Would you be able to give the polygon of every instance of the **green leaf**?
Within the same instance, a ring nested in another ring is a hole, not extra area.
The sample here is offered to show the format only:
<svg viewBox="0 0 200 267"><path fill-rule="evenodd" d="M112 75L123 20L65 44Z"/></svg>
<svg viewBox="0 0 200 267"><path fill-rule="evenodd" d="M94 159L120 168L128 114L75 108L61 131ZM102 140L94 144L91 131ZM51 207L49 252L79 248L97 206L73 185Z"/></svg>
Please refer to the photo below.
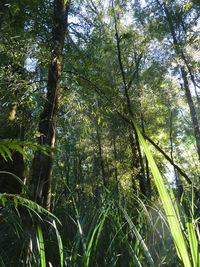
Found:
<svg viewBox="0 0 200 267"><path fill-rule="evenodd" d="M124 213L124 215L132 231L136 237L139 242L140 246L141 246L150 266L155 266L153 259L143 239L138 231L136 227L129 216L128 215L125 209L121 208L123 213Z"/></svg>
<svg viewBox="0 0 200 267"><path fill-rule="evenodd" d="M2 149L2 145L0 148L0 154L3 158L6 162L7 160L5 153L6 152Z"/></svg>
<svg viewBox="0 0 200 267"><path fill-rule="evenodd" d="M59 247L60 261L61 267L63 267L63 246L61 237L59 232L57 228L55 220L53 222L54 229L55 229L58 242Z"/></svg>
<svg viewBox="0 0 200 267"><path fill-rule="evenodd" d="M101 121L101 117L99 115L98 120L98 125L99 125Z"/></svg>
<svg viewBox="0 0 200 267"><path fill-rule="evenodd" d="M55 219L60 225L62 225L59 219L53 214L41 206L39 205L35 202L26 198L20 196L15 194L0 193L0 201L3 198L10 200L14 202L14 198L16 198L18 202L18 204L22 205L30 210L34 211L36 214L39 213L48 215L51 219Z"/></svg>
<svg viewBox="0 0 200 267"><path fill-rule="evenodd" d="M7 148L9 147L6 147L6 146L2 144L1 147L5 152L11 161L12 161L11 151Z"/></svg>
<svg viewBox="0 0 200 267"><path fill-rule="evenodd" d="M195 267L199 267L200 265L200 261L198 243L196 236L195 230L194 227L195 227L193 223L191 223L187 222L186 224L188 235L188 236L190 247L191 252L192 256L193 264Z"/></svg>
<svg viewBox="0 0 200 267"><path fill-rule="evenodd" d="M28 160L28 158L23 150L23 149L20 145L16 144L15 144L14 148L15 147L14 149L16 150Z"/></svg>
<svg viewBox="0 0 200 267"><path fill-rule="evenodd" d="M14 196L13 200L15 208L17 207L18 203L17 197L16 199Z"/></svg>
<svg viewBox="0 0 200 267"><path fill-rule="evenodd" d="M164 209L167 217L171 232L173 239L179 254L183 262L185 267L191 267L191 263L187 248L187 245L182 232L181 230L181 226L177 217L177 215L171 199L168 193L161 175L154 160L146 142L139 129L133 120L132 121L137 133L140 141L144 150L150 166L154 179L156 186L163 204Z"/></svg>
<svg viewBox="0 0 200 267"><path fill-rule="evenodd" d="M6 199L3 195L1 199L3 207L5 207L5 205Z"/></svg>
<svg viewBox="0 0 200 267"><path fill-rule="evenodd" d="M43 234L42 231L41 225L38 221L37 227L38 237L38 246L40 254L41 263L41 267L46 267L45 251L44 246Z"/></svg>

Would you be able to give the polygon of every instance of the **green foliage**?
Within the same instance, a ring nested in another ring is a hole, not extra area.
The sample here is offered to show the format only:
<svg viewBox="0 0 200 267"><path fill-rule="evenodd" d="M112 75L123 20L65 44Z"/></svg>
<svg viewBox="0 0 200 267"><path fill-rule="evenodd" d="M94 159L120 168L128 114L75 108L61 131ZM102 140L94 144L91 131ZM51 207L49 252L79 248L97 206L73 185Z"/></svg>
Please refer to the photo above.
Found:
<svg viewBox="0 0 200 267"><path fill-rule="evenodd" d="M0 217L0 224L5 224L9 228L9 221L7 220L5 215L8 210L11 216L12 212L12 206L17 211L19 222L19 226L16 225L16 229L18 232L17 228L20 227L21 234L14 232L18 236L16 237L21 243L20 236L22 233L24 234L23 239L25 247L21 247L22 251L20 253L21 255L19 259L19 265L21 260L25 265L25 261L22 259L25 255L24 254L27 248L25 244L28 242L27 239L31 241L28 241L35 244L35 248L31 249L31 253L30 258L31 256L33 262L33 266L35 266L34 263L39 264L42 266L46 266L45 252L45 248L43 235L44 229L42 229L41 223L43 223L41 216L47 220L52 221L51 225L55 231L57 236L59 249L60 259L60 266L63 266L63 258L62 241L55 222L56 221L61 224L60 220L56 216L39 205L33 201L18 195L3 193L5 194L0 194L0 200L2 204L2 213ZM34 258L34 254L37 254L36 250L37 244L40 257L40 263ZM3 254L4 252L4 248L0 255L1 265L5 264L4 260L5 258ZM30 219L32 226L27 227L26 221L29 221ZM36 236L33 235L34 231L35 226L37 230L36 232ZM31 232L28 236L26 231ZM26 209L21 209L20 207L24 207ZM23 231L23 226L25 228ZM3 239L6 238L2 236ZM36 242L34 241L39 240Z"/></svg>
<svg viewBox="0 0 200 267"><path fill-rule="evenodd" d="M139 138L149 162L155 181L159 194L163 203L163 205L171 231L171 232L179 254L185 266L192 266L191 260L190 260L187 247L187 243L184 238L182 231L183 229L181 220L178 209L175 202L174 205L167 191L162 178L157 167L145 140L139 130L134 121L133 123L135 127L138 134ZM187 232L194 266L199 266L199 254L198 243L195 231L195 226L194 222L186 222ZM170 189L171 194L175 200L172 190Z"/></svg>
<svg viewBox="0 0 200 267"><path fill-rule="evenodd" d="M46 267L45 251L44 247L44 243L42 229L40 223L38 223L37 226L39 245L37 246L39 246L39 250L41 262L41 267Z"/></svg>
<svg viewBox="0 0 200 267"><path fill-rule="evenodd" d="M151 266L155 266L154 262L150 253L146 245L137 228L134 224L131 219L128 215L126 211L127 210L122 209L124 215L130 227L130 228L133 232L136 237L137 240L140 245L141 246L145 256L147 259L148 265ZM140 267L141 266L138 260L136 254L135 256L136 261L137 259L137 263Z"/></svg>
<svg viewBox="0 0 200 267"><path fill-rule="evenodd" d="M25 153L24 148L26 149L30 149L35 152L35 151L39 150L40 151L46 155L48 155L48 151L58 151L58 149L52 148L46 145L44 146L25 141L21 141L17 139L0 139L0 154L4 159L6 162L8 159L9 158L12 162L12 150L18 151L21 155L22 155L28 160L27 154Z"/></svg>
<svg viewBox="0 0 200 267"><path fill-rule="evenodd" d="M43 207L39 205L35 202L26 198L22 197L18 195L13 194L9 194L3 193L4 194L0 194L0 199L2 203L3 207L4 205L5 207L6 201L11 201L15 206L16 207L19 205L21 205L31 210L40 217L39 214L44 214L49 216L54 219L59 223L61 223L57 217L47 210L43 208Z"/></svg>
<svg viewBox="0 0 200 267"><path fill-rule="evenodd" d="M179 68L184 65L190 87L192 83L192 97L198 115L199 107L198 93L199 83L199 8L196 0L152 1L113 1L120 46L117 48L112 6L108 1L90 0L76 1L65 1L66 6L70 3L67 34L64 44L63 63L58 102L59 112L56 122L56 149L36 144L38 138L42 141L43 137L40 133L41 124L46 120L39 115L49 105L50 115L58 103L48 103L47 89L49 76L48 69L52 59L52 29L54 1L24 0L2 1L0 3L0 125L0 172L1 176L8 175L23 187L22 195L0 194L0 266L25 266L27 260L31 266L47 266L49 261L54 266L120 267L149 266L175 266L189 265L199 266L199 186L199 176L200 166L196 151L196 141L190 113L185 97ZM32 189L41 178L39 170L34 185L30 179L32 170L31 162L37 150L48 156L54 152L53 163L51 211L46 210L31 199ZM166 159L155 149L150 153L142 134L138 133L141 144L137 145L137 137L130 124L132 114L136 124L141 128L143 133L170 157L171 161L180 167L192 181L195 192L191 194L190 188ZM25 166L26 186L16 174L5 170L11 166L16 170L18 165L13 156L16 151L26 159ZM174 45L173 38L166 16L165 6L169 12L178 45ZM148 197L141 196L141 182L150 189ZM177 55L177 46L183 50L186 62ZM33 247L32 252L26 250L30 243ZM181 200L179 187L184 191ZM139 149L146 152L139 156ZM129 136L133 136L132 144ZM50 127L47 122L45 127Z"/></svg>

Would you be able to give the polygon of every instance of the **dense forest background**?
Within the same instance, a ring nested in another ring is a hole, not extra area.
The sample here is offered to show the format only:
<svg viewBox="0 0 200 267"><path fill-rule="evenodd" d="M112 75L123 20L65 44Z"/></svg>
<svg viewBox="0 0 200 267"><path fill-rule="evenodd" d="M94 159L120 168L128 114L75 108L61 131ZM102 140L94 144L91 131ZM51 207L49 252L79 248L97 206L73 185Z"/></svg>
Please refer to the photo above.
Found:
<svg viewBox="0 0 200 267"><path fill-rule="evenodd" d="M92 266L200 266L198 245L200 241L199 227L200 187L199 183L200 163L200 6L199 0L126 0L82 0L78 1L50 0L0 0L0 6L0 217L0 266Z"/></svg>

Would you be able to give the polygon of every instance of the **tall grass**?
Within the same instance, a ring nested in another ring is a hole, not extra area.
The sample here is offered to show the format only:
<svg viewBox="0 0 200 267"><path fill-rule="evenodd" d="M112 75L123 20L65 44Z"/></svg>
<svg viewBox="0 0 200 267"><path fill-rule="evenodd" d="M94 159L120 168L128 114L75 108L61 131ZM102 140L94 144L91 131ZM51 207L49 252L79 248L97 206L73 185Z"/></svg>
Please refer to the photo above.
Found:
<svg viewBox="0 0 200 267"><path fill-rule="evenodd" d="M92 200L87 203L76 197L76 193L67 188L69 193L68 198L62 197L59 202L53 214L49 212L34 202L29 199L29 190L24 185L24 196L5 194L0 194L1 205L0 212L0 266L21 266L25 265L26 255L23 255L27 243L20 240L26 235L23 227L24 219L19 207L23 207L27 212L24 217L29 216L35 228L34 235L31 236L33 247L31 251L30 262L31 266L37 266L46 267L48 264L46 260L49 255L52 261L53 266L70 266L97 267L104 266L108 267L121 266L127 267L156 266L161 266L165 264L169 266L179 266L177 259L180 258L180 262L186 267L195 266L200 266L199 259L199 251L198 247L199 241L198 216L195 215L195 203L193 191L189 200L184 195L180 203L176 203L175 197L169 183L163 179L157 167L146 142L143 137L138 128L134 123L136 129L141 143L150 165L154 179L166 216L150 202L146 203L133 194L129 201L124 201L123 197L115 199L114 193L108 190L102 194L98 202ZM166 221L171 232L172 238L166 241L164 237L166 229L165 225ZM19 247L21 241L21 250L17 251L18 259L15 255L9 244L15 244ZM46 224L51 225L50 230L47 235L44 231ZM177 256L169 257L171 252L175 251L176 246ZM162 229L160 230L159 222L163 223ZM175 246L170 242L173 237ZM13 179L19 180L14 175Z"/></svg>
<svg viewBox="0 0 200 267"><path fill-rule="evenodd" d="M178 208L175 202L173 203L170 195L167 190L162 177L153 158L151 153L145 140L134 121L132 120L133 123L147 158L152 172L157 189L163 204L163 207L165 211L170 228L171 232L177 251L178 255L181 259L185 267L191 267L193 260L194 267L199 266L199 255L198 242L196 237L194 219L190 224L188 221L186 225L187 229L187 235L188 239L187 241L182 231L183 227L183 223L181 222L181 218L179 213ZM189 241L190 250L192 258L192 262L188 250L188 243ZM175 199L172 191L170 187L171 196Z"/></svg>
<svg viewBox="0 0 200 267"><path fill-rule="evenodd" d="M63 267L63 258L62 241L56 226L55 220L59 225L60 223L59 219L53 214L34 202L25 197L20 196L15 194L5 194L0 194L0 203L3 205L0 205L0 240L1 238L0 247L0 265L4 266L37 266L46 267L46 254L45 256L46 244L44 238L44 227L41 226L45 224L50 224L55 231L57 236L59 249L60 259L59 265ZM12 245L9 249L9 244L17 244L17 251L12 252ZM10 256L6 257L4 255L9 254L10 249Z"/></svg>

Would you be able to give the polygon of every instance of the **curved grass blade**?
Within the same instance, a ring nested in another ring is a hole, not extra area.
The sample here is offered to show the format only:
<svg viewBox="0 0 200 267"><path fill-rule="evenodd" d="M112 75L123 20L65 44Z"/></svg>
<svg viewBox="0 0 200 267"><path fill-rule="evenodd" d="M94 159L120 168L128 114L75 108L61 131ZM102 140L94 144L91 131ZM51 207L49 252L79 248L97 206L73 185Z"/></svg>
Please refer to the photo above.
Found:
<svg viewBox="0 0 200 267"><path fill-rule="evenodd" d="M92 235L89 242L86 253L86 257L87 261L86 262L86 266L89 266L91 252L93 243L94 243L94 250L93 248L94 252L94 256L96 251L96 250L100 235L102 231L103 227L107 214L109 210L109 208L107 208L106 212L102 212L99 217L100 222L98 223L93 231ZM95 242L94 242L94 238L96 234L97 233L96 239ZM103 213L103 218L101 218L101 216Z"/></svg>
<svg viewBox="0 0 200 267"><path fill-rule="evenodd" d="M55 220L53 222L54 229L55 229L58 242L59 247L60 261L61 267L63 267L63 246L61 237L59 232L57 228Z"/></svg>
<svg viewBox="0 0 200 267"><path fill-rule="evenodd" d="M165 186L163 179L159 171L150 151L146 142L139 129L133 120L132 121L137 133L140 141L144 150L150 166L154 179L157 189L162 201L165 212L167 217L171 232L173 238L179 255L180 255L181 259L186 267L191 267L191 263L187 248L187 247L183 234L181 230L181 227L176 214L173 204Z"/></svg>
<svg viewBox="0 0 200 267"><path fill-rule="evenodd" d="M5 193L1 194L0 192L0 200L4 199L3 200L4 205L5 205L5 201L8 200L12 201L14 203L18 202L17 203L24 206L30 210L32 210L38 213L40 213L48 215L52 218L56 220L59 224L61 224L60 220L53 214L41 206L39 205L35 202L31 200L27 199L15 194L7 194Z"/></svg>
<svg viewBox="0 0 200 267"><path fill-rule="evenodd" d="M38 246L40 254L41 263L41 267L46 267L46 261L45 256L44 243L42 231L41 226L42 225L38 222L37 226L38 238Z"/></svg>
<svg viewBox="0 0 200 267"><path fill-rule="evenodd" d="M140 245L141 246L144 253L149 264L149 266L155 266L154 262L148 249L143 239L138 231L136 227L129 216L128 215L125 209L121 208L124 215L130 227L132 232L133 232L137 239Z"/></svg>
<svg viewBox="0 0 200 267"><path fill-rule="evenodd" d="M198 241L197 240L195 231L194 226L194 224L192 223L187 222L186 224L188 233L188 237L190 246L191 253L192 255L193 265L198 267L200 266L199 255Z"/></svg>

